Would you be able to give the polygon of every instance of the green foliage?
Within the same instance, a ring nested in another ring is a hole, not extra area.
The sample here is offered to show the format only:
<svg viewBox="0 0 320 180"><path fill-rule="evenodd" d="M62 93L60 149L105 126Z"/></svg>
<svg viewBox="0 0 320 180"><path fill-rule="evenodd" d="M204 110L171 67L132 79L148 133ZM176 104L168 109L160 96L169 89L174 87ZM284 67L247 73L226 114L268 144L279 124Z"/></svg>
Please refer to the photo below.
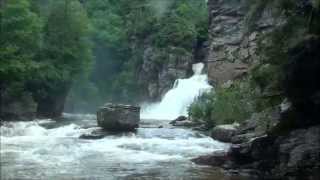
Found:
<svg viewBox="0 0 320 180"><path fill-rule="evenodd" d="M143 59L143 54L146 46L153 47L155 54L155 63L159 69L165 64L169 62L168 54L176 52L183 56L191 52L198 41L204 41L207 39L208 17L207 9L205 1L191 0L178 0L174 1L170 0L92 0L83 2L91 22L93 31L94 49L95 60L96 64L92 76L93 83L100 89L101 95L105 100L117 99L122 101L137 100L144 92L145 87L141 84L137 84L138 80L138 75L142 65Z"/></svg>
<svg viewBox="0 0 320 180"><path fill-rule="evenodd" d="M266 11L273 12L273 18L281 22L271 31L267 32L259 38L257 52L260 57L260 63L253 69L251 81L252 85L260 89L261 96L264 97L256 101L259 110L273 105L281 100L283 95L283 80L285 76L285 72L284 67L289 61L288 53L290 49L310 35L319 35L319 28L320 18L319 11L317 8L318 4L318 0L312 1L312 4L307 4L311 2L302 2L300 3L294 0L270 0L266 1L260 0L251 0L249 6L249 12L247 16L247 26L250 31L254 31L257 21L261 20L261 14Z"/></svg>
<svg viewBox="0 0 320 180"><path fill-rule="evenodd" d="M200 97L190 106L189 111L189 116L195 121L205 122L206 126L210 128L216 126L216 125L227 124L235 122L241 122L249 118L251 114L254 110L254 101L255 95L251 88L247 82L237 82L227 88L219 87L213 92L205 94Z"/></svg>
<svg viewBox="0 0 320 180"><path fill-rule="evenodd" d="M33 94L37 101L43 100L52 96L57 96L65 93L69 91L71 85L80 75L84 76L89 73L91 65L91 47L89 39L90 34L89 21L87 17L86 12L78 0L59 0L51 3L50 10L44 24L43 33L43 39L41 51L38 57L33 59L40 64L34 74L28 81L28 89L33 92Z"/></svg>
<svg viewBox="0 0 320 180"><path fill-rule="evenodd" d="M135 100L143 93L143 84L138 84L138 76L143 60L143 53L147 45L155 49L157 53L156 63L159 69L165 64L169 62L169 53L183 56L191 54L196 43L207 40L207 25L208 15L205 1L191 0L92 0L88 1L72 0L6 0L0 10L1 23L0 34L0 88L5 85L6 89L12 87L12 92L23 91L30 91L38 101L48 98L54 99L55 95L64 94L71 88L71 100L82 102L92 99L110 100L115 98L122 101ZM88 94L84 94L79 90L86 87ZM91 68L93 57L95 61L93 72Z"/></svg>
<svg viewBox="0 0 320 180"><path fill-rule="evenodd" d="M120 45L124 41L126 37L126 33L124 29L124 20L120 14L120 10L119 3L114 1L108 0L94 0L90 1L85 1L84 4L91 22L93 30L93 39L96 41L101 41L105 43L109 47L116 47Z"/></svg>
<svg viewBox="0 0 320 180"><path fill-rule="evenodd" d="M1 27L0 52L0 81L7 81L21 79L25 78L37 67L37 63L32 61L38 51L40 39L40 29L41 27L39 18L36 14L32 12L30 6L29 1L25 0L11 0L6 3L0 10L1 23Z"/></svg>
<svg viewBox="0 0 320 180"><path fill-rule="evenodd" d="M186 1L180 0L174 5L172 10L168 12L165 18L158 25L159 32L155 35L155 42L156 46L161 47L165 47L169 45L181 47L185 48L187 50L192 50L193 46L198 39L206 39L207 37L208 26L207 19L208 21L208 16L205 3L202 1Z"/></svg>
<svg viewBox="0 0 320 180"><path fill-rule="evenodd" d="M79 1L75 0L66 0L64 1L56 1L53 6L45 26L44 45L44 53L43 58L54 65L59 69L63 69L66 73L70 73L70 77L74 77L81 73L89 70L91 61L91 51L89 37L90 33L89 28L89 20L87 17L86 12L83 8Z"/></svg>
<svg viewBox="0 0 320 180"><path fill-rule="evenodd" d="M256 84L253 85L256 86L257 86L261 88L261 89L265 89L271 86L278 87L279 85L279 81L280 79L279 74L278 72L282 69L279 69L279 66L268 64L263 64L261 65L256 67L252 70L251 77L251 82Z"/></svg>
<svg viewBox="0 0 320 180"><path fill-rule="evenodd" d="M88 75L90 70L92 57L91 52L89 20L81 3L77 0L60 0L56 1L48 0L11 0L4 2L0 10L1 24L0 33L1 37L0 42L0 93L6 92L7 99L18 97L31 92L33 97L38 102L51 98L49 102L54 102L56 96L64 96L70 88L72 82L81 75Z"/></svg>

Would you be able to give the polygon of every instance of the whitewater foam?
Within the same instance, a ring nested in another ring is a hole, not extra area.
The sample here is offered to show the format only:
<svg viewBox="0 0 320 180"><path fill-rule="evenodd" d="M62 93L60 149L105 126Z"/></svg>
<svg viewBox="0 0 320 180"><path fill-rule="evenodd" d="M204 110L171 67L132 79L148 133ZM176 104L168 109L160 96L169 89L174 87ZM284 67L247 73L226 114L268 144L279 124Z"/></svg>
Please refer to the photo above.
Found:
<svg viewBox="0 0 320 180"><path fill-rule="evenodd" d="M192 70L193 68L194 75L187 79L180 79L176 80L172 89L167 92L159 103L142 105L142 109L141 118L144 119L172 120L176 118L181 115L186 116L188 115L188 108L192 103L195 99L205 92L209 91L213 88L209 84L207 75L203 74L202 73L204 67L204 63L198 63L193 65Z"/></svg>
<svg viewBox="0 0 320 180"><path fill-rule="evenodd" d="M79 139L80 135L88 133L99 128L83 128L82 123L86 123L87 115L74 115L80 118L77 120L70 114L72 121L67 120L68 124L47 120L39 120L31 122L9 122L0 127L1 139L0 159L2 167L1 179L31 179L31 177L37 179L62 179L66 177L69 179L79 177L79 179L87 179L91 178L95 175L101 179L120 179L108 176L114 173L117 177L124 176L129 176L141 173L149 173L149 170L168 168L163 175L164 177L173 168L181 168L187 172L189 168L194 168L189 160L200 155L210 154L215 151L220 150L227 149L229 145L214 140L208 137L187 129L149 128L138 128L136 133L114 134L99 140L91 140ZM57 123L49 128L42 125L48 123ZM178 177L177 172L171 172ZM166 121L156 121L166 123ZM152 177L155 175L150 172Z"/></svg>

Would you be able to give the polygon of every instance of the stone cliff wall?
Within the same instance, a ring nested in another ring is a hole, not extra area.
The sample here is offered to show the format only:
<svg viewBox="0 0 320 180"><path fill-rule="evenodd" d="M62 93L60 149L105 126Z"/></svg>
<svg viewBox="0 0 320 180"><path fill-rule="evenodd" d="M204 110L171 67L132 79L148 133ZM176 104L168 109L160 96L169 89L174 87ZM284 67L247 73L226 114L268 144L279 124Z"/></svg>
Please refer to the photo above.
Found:
<svg viewBox="0 0 320 180"><path fill-rule="evenodd" d="M252 170L252 174L259 175L258 179L319 179L320 157L319 152L320 148L319 117L320 107L319 94L320 90L319 85L319 50L320 40L318 35L308 32L302 36L304 40L292 45L287 39L289 51L285 51L284 66L274 71L262 75L270 79L273 74L285 74L281 84L284 88L279 96L286 98L280 106L271 105L273 110L265 109L252 115L250 119L242 123L238 131L231 141L233 144L229 152L196 159L195 162L217 166L234 173L238 173L242 170ZM248 24L246 20L248 11L243 0L208 0L210 20L208 63L208 73L210 80L219 86L227 81L239 78L246 74L252 75L255 71L249 71L256 65L268 66L268 62L261 61L263 53L259 52L258 45L261 41L260 37L273 30L291 20L282 18L273 19L268 9L264 10L253 31L247 31ZM312 7L310 0L300 1L291 1L298 11L308 12L308 8ZM295 24L296 31L303 30L305 26ZM262 43L267 43L272 38L266 35ZM273 82L268 81L267 87ZM313 16L320 19L318 14Z"/></svg>
<svg viewBox="0 0 320 180"><path fill-rule="evenodd" d="M264 12L262 17L263 21L258 21L255 31L248 33L246 23L246 18L248 10L243 0L234 0L230 1L224 0L208 0L209 16L209 50L207 59L208 65L208 74L211 81L218 85L240 77L248 71L249 67L253 65L258 60L257 49L257 43L258 37L272 29L276 23L274 19L271 17L270 12Z"/></svg>
<svg viewBox="0 0 320 180"><path fill-rule="evenodd" d="M181 78L186 78L192 75L192 64L203 60L201 59L196 59L193 52L186 52L182 49L178 47L171 46L164 49L161 49L146 45L145 49L143 53L143 61L139 75L139 83L144 85L146 88L146 99L158 100L172 87L175 80Z"/></svg>

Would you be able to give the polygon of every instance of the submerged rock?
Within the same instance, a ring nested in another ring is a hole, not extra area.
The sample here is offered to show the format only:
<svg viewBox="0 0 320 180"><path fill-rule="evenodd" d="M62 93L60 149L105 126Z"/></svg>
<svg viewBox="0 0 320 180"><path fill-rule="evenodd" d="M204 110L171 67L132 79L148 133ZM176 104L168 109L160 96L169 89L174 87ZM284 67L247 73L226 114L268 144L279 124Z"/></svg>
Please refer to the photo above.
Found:
<svg viewBox="0 0 320 180"><path fill-rule="evenodd" d="M98 126L99 126L106 130L113 131L132 131L139 126L140 118L140 107L129 105L116 104L112 104L108 103L109 104L106 104L98 110L97 115L97 120Z"/></svg>
<svg viewBox="0 0 320 180"><path fill-rule="evenodd" d="M101 139L105 137L107 135L103 134L84 134L79 137L81 139L85 139L92 140Z"/></svg>
<svg viewBox="0 0 320 180"><path fill-rule="evenodd" d="M190 120L186 120L184 121L178 121L172 124L174 126L178 126L189 127L193 127L197 125L198 124Z"/></svg>
<svg viewBox="0 0 320 180"><path fill-rule="evenodd" d="M174 124L180 121L184 121L188 120L188 118L184 116L180 116L174 120L170 122L170 124Z"/></svg>
<svg viewBox="0 0 320 180"><path fill-rule="evenodd" d="M180 116L174 120L170 122L171 125L176 126L191 127L196 126L194 125L198 125L193 121L184 116Z"/></svg>

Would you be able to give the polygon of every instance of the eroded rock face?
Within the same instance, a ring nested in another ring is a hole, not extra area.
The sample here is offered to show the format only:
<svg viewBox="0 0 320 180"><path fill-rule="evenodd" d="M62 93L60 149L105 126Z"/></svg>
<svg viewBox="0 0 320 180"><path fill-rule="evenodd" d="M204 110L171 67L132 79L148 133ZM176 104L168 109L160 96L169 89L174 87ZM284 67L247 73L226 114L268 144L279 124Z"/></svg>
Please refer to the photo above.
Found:
<svg viewBox="0 0 320 180"><path fill-rule="evenodd" d="M281 176L293 176L303 179L320 179L320 126L316 126L305 129L300 129L293 131L288 135L284 137L278 139L277 144L279 144L279 148L278 155L280 162L279 166L274 170Z"/></svg>
<svg viewBox="0 0 320 180"><path fill-rule="evenodd" d="M190 71L191 67L194 62L194 58L192 53L190 52L179 53L179 48L175 47L169 47L164 50L155 48L147 44L143 54L143 62L141 70L139 74L139 83L146 86L146 93L145 95L148 100L152 99L153 100L157 100L169 90L176 79L189 77L188 71Z"/></svg>
<svg viewBox="0 0 320 180"><path fill-rule="evenodd" d="M133 106L129 105L113 104L106 104L98 110L97 115L97 120L98 126L99 126L106 130L113 131L132 131L139 126L140 118L140 107Z"/></svg>
<svg viewBox="0 0 320 180"><path fill-rule="evenodd" d="M247 73L250 66L256 63L258 59L257 50L257 41L260 36L274 28L277 23L268 12L262 14L262 21L258 21L256 31L249 32L247 31L245 21L246 12L248 11L244 5L243 1L237 0L236 1L208 0L209 14L209 51L207 59L208 63L208 70L209 80L218 85L222 84L230 80L240 78Z"/></svg>
<svg viewBox="0 0 320 180"><path fill-rule="evenodd" d="M212 61L210 62L209 63L209 67L208 76L209 76L211 81L216 82L214 83L220 85L234 79L240 78L248 72L248 65L245 65L247 64L237 62L233 63L221 61Z"/></svg>

